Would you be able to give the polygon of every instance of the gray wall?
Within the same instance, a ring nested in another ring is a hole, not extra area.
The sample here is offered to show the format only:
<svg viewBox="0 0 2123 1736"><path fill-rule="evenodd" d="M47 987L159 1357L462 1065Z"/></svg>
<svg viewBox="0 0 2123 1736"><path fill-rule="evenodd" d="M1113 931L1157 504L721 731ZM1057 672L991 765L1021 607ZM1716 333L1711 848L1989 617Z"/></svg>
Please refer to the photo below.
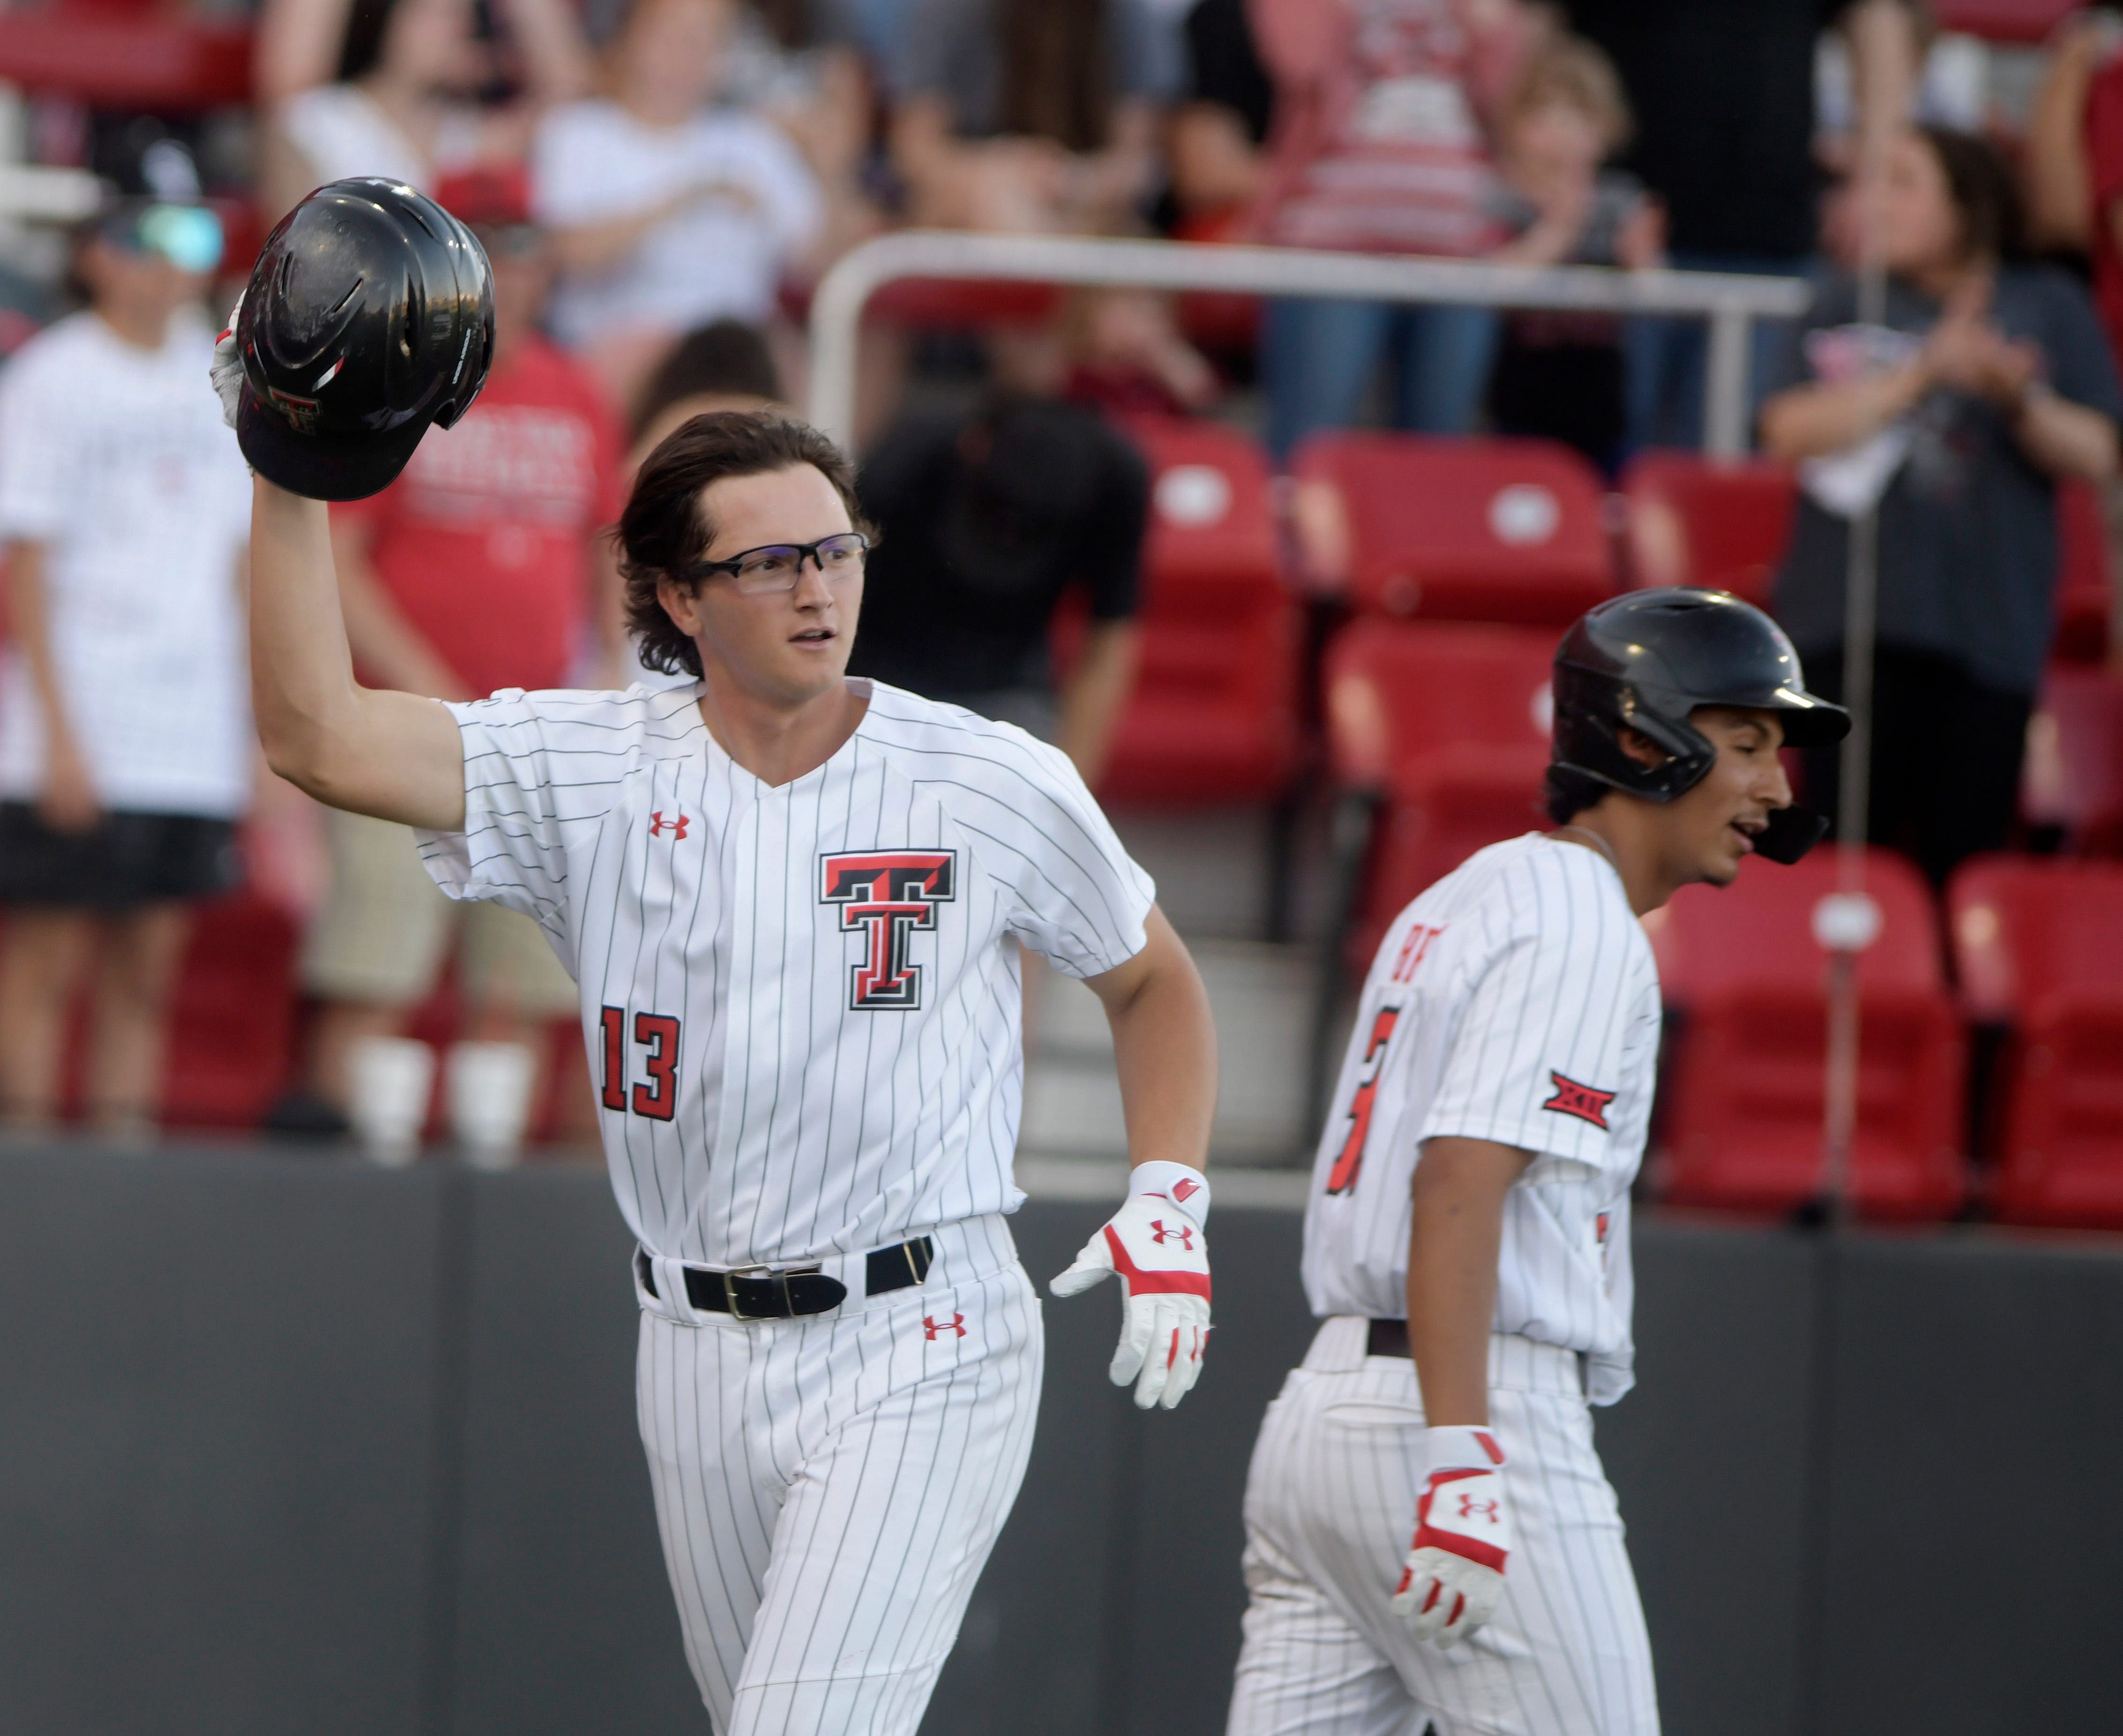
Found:
<svg viewBox="0 0 2123 1736"><path fill-rule="evenodd" d="M634 1428L628 1248L600 1173L546 1170L490 1177L201 1150L148 1158L16 1148L0 1154L0 1729L28 1736L541 1735L593 1729L706 1730L681 1653ZM1827 1240L1653 1218L1638 1228L1640 1390L1599 1420L1600 1444L1622 1500L1656 1649L1666 1729L1680 1736L2112 1729L2123 1548L2123 1256L2117 1245L1960 1233ZM933 1736L1214 1736L1238 1642L1240 1496L1258 1415L1307 1339L1291 1214L1221 1209L1217 1214L1218 1334L1208 1377L1178 1412L1144 1417L1103 1379L1116 1319L1110 1293L1048 1305L1048 1381L1027 1488L979 1589L925 1728ZM1015 1226L1035 1276L1057 1270L1104 1215L1100 1206L1035 1203Z"/></svg>

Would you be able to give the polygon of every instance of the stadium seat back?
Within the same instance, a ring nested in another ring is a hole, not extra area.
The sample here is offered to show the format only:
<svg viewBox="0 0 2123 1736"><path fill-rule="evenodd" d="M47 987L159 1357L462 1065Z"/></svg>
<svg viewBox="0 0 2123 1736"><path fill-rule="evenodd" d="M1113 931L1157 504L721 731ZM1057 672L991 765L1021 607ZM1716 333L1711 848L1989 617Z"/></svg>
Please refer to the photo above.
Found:
<svg viewBox="0 0 2123 1736"><path fill-rule="evenodd" d="M2123 1228L2123 865L1998 857L1979 859L1963 868L1949 889L1954 942L1966 1003L1975 1018L2008 1027L1998 1083L1996 1211L2008 1221L2064 1227Z"/></svg>
<svg viewBox="0 0 2123 1736"><path fill-rule="evenodd" d="M296 921L285 910L252 892L205 904L199 911L172 998L169 1018L163 1116L173 1125L254 1128L290 1077L295 1013L294 969L299 936Z"/></svg>
<svg viewBox="0 0 2123 1736"><path fill-rule="evenodd" d="M1358 889L1347 954L1353 966L1366 962L1394 915L1426 887L1488 845L1547 825L1540 803L1549 749L1549 675L1555 635L1545 630L1463 623L1395 622L1371 618L1352 622L1329 645L1325 667L1330 758L1341 785L1376 791L1384 799Z"/></svg>
<svg viewBox="0 0 2123 1736"><path fill-rule="evenodd" d="M1563 626L1614 592L1612 560L1602 518L1600 477L1579 454L1558 443L1535 440L1444 440L1398 434L1340 433L1314 437L1300 450L1294 466L1301 485L1330 487L1338 502L1344 546L1313 563L1346 567L1319 576L1346 581L1349 599L1359 611L1391 615Z"/></svg>
<svg viewBox="0 0 2123 1736"><path fill-rule="evenodd" d="M2055 653L2060 657L2079 662L2098 662L2107 648L2111 607L2110 562L2102 501L2092 486L2074 478L2060 483L2056 493L2059 548Z"/></svg>
<svg viewBox="0 0 2123 1736"><path fill-rule="evenodd" d="M1460 742L1534 748L1546 758L1553 719L1550 678L1556 635L1548 631L1469 623L1393 622L1373 618L1355 620L1335 637L1326 654L1325 678L1336 763L1347 781L1404 778L1430 752Z"/></svg>
<svg viewBox="0 0 2123 1736"><path fill-rule="evenodd" d="M1689 452L1653 450L1632 461L1620 489L1625 505L1629 583L1637 589L1690 584L1729 590L1760 606L1767 606L1775 573L1788 546L1796 496L1795 478L1787 466L1764 461L1717 462Z"/></svg>
<svg viewBox="0 0 2123 1736"><path fill-rule="evenodd" d="M2022 1022L2046 998L2059 993L2123 989L2123 864L2000 855L1977 858L1959 870L1948 890L1950 924L1962 997L1972 1017L1994 1023Z"/></svg>
<svg viewBox="0 0 2123 1736"><path fill-rule="evenodd" d="M1121 424L1151 466L1151 508L1144 547L1136 682L1118 725L1099 793L1108 800L1169 805L1273 800L1287 787L1301 746L1298 707L1302 611L1282 580L1268 461L1259 446L1240 433L1216 424L1141 417ZM1074 623L1057 631L1057 655L1065 663L1082 629Z"/></svg>
<svg viewBox="0 0 2123 1736"><path fill-rule="evenodd" d="M1155 608L1176 610L1230 600L1240 595L1285 597L1268 457L1258 444L1233 428L1207 422L1145 417L1126 419L1122 428L1143 454L1152 471L1152 494L1144 554L1146 594Z"/></svg>
<svg viewBox="0 0 2123 1736"><path fill-rule="evenodd" d="M1750 859L1731 888L1687 887L1647 920L1675 1029L1665 1085L1670 1196L1681 1202L1755 1210L1787 1211L1821 1188L1828 960L1811 933L1815 905L1837 886L1834 856L1825 851L1791 868ZM1939 1218L1954 1212L1966 1191L1960 1149L1966 1046L1943 981L1930 891L1914 867L1887 852L1868 855L1867 887L1883 915L1880 938L1860 957L1861 1032L1858 1131L1852 1157L1852 1195L1861 1211L1880 1217Z"/></svg>
<svg viewBox="0 0 2123 1736"><path fill-rule="evenodd" d="M2022 817L2032 826L2057 827L2079 847L2112 850L2123 839L2123 681L2099 666L2057 661L2048 667L2028 730L2020 795Z"/></svg>

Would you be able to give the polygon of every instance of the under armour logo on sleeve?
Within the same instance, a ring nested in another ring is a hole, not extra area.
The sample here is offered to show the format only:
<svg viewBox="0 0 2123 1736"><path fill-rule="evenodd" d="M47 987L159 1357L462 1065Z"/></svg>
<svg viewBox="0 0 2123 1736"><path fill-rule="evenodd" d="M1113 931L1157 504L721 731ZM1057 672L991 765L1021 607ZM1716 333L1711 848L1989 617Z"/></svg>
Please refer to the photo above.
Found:
<svg viewBox="0 0 2123 1736"><path fill-rule="evenodd" d="M954 1333L961 1339L968 1335L963 1322L965 1317L963 1313L955 1312L947 1319L940 1320L934 1317L922 1317L925 1340L934 1341L940 1333Z"/></svg>
<svg viewBox="0 0 2123 1736"><path fill-rule="evenodd" d="M663 810L652 811L649 831L651 837L659 837L668 831L677 840L684 840L687 833L689 817L681 811L674 819L667 820Z"/></svg>
<svg viewBox="0 0 2123 1736"><path fill-rule="evenodd" d="M1605 1113L1617 1095L1617 1092L1601 1090L1575 1081L1552 1069L1549 1075L1556 1093L1541 1105L1541 1109L1581 1119L1603 1130L1610 1130Z"/></svg>

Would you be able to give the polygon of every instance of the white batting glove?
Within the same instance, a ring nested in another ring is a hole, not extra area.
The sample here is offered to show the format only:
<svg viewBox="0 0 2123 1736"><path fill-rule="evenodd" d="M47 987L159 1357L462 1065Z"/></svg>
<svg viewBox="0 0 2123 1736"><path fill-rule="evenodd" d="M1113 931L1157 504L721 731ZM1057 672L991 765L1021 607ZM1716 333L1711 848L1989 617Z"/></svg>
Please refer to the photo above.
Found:
<svg viewBox="0 0 2123 1736"><path fill-rule="evenodd" d="M1502 1597L1511 1532L1501 1471L1507 1460L1492 1431L1486 1427L1445 1426L1426 1430L1428 1472L1418 1503L1417 1528L1391 1605L1409 1621L1416 1635L1447 1648L1474 1633L1490 1618Z"/></svg>
<svg viewBox="0 0 2123 1736"><path fill-rule="evenodd" d="M1135 1402L1139 1408L1174 1407L1197 1378L1210 1330L1211 1282L1203 1229L1211 1200L1207 1177L1184 1164L1156 1160L1134 1167L1128 1197L1118 1211L1084 1247L1073 1264L1049 1282L1057 1298L1078 1294L1113 1274L1121 1280L1124 1313L1119 1345L1108 1373L1114 1385L1135 1384Z"/></svg>
<svg viewBox="0 0 2123 1736"><path fill-rule="evenodd" d="M211 381L222 405L225 423L232 429L236 428L245 376L235 335L240 316L242 297L240 294L215 344L209 370Z"/></svg>

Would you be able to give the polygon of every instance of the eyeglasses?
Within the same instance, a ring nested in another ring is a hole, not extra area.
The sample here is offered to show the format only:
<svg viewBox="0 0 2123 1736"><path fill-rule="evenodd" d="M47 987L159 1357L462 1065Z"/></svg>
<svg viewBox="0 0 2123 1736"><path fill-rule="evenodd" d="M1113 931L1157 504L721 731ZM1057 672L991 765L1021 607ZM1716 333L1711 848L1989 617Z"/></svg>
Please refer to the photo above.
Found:
<svg viewBox="0 0 2123 1736"><path fill-rule="evenodd" d="M852 531L835 534L808 544L764 545L744 550L729 559L697 562L682 576L688 579L700 579L719 573L731 576L739 592L750 595L787 592L796 587L805 560L812 561L827 580L849 578L860 571L871 540L862 532Z"/></svg>

